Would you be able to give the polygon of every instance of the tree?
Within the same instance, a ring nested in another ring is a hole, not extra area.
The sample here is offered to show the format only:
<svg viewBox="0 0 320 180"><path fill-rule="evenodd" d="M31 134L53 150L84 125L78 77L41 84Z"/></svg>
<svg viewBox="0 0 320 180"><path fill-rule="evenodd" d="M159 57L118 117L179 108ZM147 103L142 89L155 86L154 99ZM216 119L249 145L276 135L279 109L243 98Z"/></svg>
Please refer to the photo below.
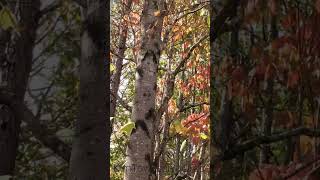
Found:
<svg viewBox="0 0 320 180"><path fill-rule="evenodd" d="M135 93L132 114L132 120L135 124L136 127L130 136L129 144L127 148L127 154L125 174L124 179L128 180L156 178L155 175L153 161L152 147L154 132L154 128L156 117L155 106L158 65L161 53L161 36L163 19L165 11L165 2L161 0L161 1L148 0L144 2L144 4L141 19L141 45L137 63Z"/></svg>
<svg viewBox="0 0 320 180"><path fill-rule="evenodd" d="M107 95L108 91L106 77L110 77L105 68L109 69L108 64L109 59L106 53L106 37L108 36L106 28L108 21L107 19L108 15L107 6L109 2L102 0L98 1L87 1L86 7L84 7L82 16L84 19L84 30L81 37L80 79L80 90L79 94L80 98L79 111L78 119L75 125L75 134L70 162L70 179L78 180L85 179L107 179L109 176L109 153L108 139L110 131L108 118L109 108ZM105 65L107 60L107 68Z"/></svg>
<svg viewBox="0 0 320 180"><path fill-rule="evenodd" d="M3 44L14 53L6 52L5 49L1 49L1 64L7 66L1 67L1 94L0 101L1 105L0 152L1 156L0 169L0 175L13 175L18 145L18 139L20 131L20 124L23 116L24 97L31 68L32 52L34 45L39 18L37 13L39 12L40 5L40 1L23 0L18 2L19 14L20 14L18 24L21 29L19 33L7 30L5 27L1 27L0 33L1 43ZM1 7L2 13L6 13L10 16L13 16L11 9L15 4L7 4L7 7ZM10 41L10 39L14 39L14 41Z"/></svg>

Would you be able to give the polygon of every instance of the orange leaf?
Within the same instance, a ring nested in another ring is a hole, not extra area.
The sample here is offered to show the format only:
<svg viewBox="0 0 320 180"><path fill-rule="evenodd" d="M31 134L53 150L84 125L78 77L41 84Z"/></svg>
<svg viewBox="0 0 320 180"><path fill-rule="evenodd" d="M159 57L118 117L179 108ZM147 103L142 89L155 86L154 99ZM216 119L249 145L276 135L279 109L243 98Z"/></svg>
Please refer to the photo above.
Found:
<svg viewBox="0 0 320 180"><path fill-rule="evenodd" d="M159 9L158 11L156 11L154 12L154 16L158 17L159 15L160 17L161 13Z"/></svg>
<svg viewBox="0 0 320 180"><path fill-rule="evenodd" d="M258 47L253 47L251 50L251 54L252 58L258 59L257 58L261 57L262 51L262 49Z"/></svg>
<svg viewBox="0 0 320 180"><path fill-rule="evenodd" d="M183 34L179 32L179 33L176 34L173 38L174 41L176 41L180 39L181 39L182 35Z"/></svg>

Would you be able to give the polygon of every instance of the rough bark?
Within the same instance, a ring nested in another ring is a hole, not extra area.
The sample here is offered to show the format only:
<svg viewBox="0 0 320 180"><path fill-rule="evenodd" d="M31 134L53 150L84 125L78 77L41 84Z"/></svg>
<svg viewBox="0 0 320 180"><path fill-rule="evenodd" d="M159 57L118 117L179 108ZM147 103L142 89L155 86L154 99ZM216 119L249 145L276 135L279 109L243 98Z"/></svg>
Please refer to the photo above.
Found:
<svg viewBox="0 0 320 180"><path fill-rule="evenodd" d="M145 0L141 18L141 46L138 59L136 73L136 79L134 101L132 115L132 119L135 124L135 128L132 132L127 149L125 173L124 179L127 180L155 179L155 170L153 162L153 145L152 140L154 135L153 130L156 116L155 109L155 105L156 85L158 64L160 56L161 35L164 12L164 1ZM155 15L157 11L161 11L159 16Z"/></svg>
<svg viewBox="0 0 320 180"><path fill-rule="evenodd" d="M106 60L108 65L109 57L106 51L108 52L107 41L107 37L110 31L107 31L108 20L108 12L109 2L104 0L95 1L93 0L87 0L86 5L82 13L84 31L82 32L81 43L80 74L80 90L79 94L80 98L79 113L78 119L75 123L75 133L70 162L70 175L69 179L76 180L103 180L109 178L109 148L108 144L109 130L109 122L107 118L109 114L108 99L107 95L109 87L106 86L106 76L109 77L108 70L105 66Z"/></svg>
<svg viewBox="0 0 320 180"><path fill-rule="evenodd" d="M23 102L29 75L31 69L32 55L38 22L38 14L40 6L40 0L22 0L18 2L19 12L19 25L22 29L18 33L12 34L14 38L10 37L10 44L13 45L13 51L5 51L1 56L0 64L6 63L5 68L1 68L2 75L6 74L5 78L1 77L1 91L12 94L12 97L9 102L5 102L1 97L0 101L1 107L1 117L0 122L1 126L0 131L0 175L12 175L15 167L15 160L17 153L18 143L18 139L20 131L20 123L23 117ZM7 38L8 34L7 34L0 38L2 40ZM3 35L1 31L1 36Z"/></svg>

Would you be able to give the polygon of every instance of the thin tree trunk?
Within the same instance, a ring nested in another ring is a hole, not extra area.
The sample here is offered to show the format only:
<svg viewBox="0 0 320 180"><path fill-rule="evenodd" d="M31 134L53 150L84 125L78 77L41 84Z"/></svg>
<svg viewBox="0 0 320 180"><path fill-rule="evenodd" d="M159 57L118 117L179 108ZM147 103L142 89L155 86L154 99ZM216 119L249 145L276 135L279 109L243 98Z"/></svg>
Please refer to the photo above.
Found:
<svg viewBox="0 0 320 180"><path fill-rule="evenodd" d="M177 135L176 140L176 146L175 151L174 155L175 153L174 164L174 174L177 175L179 174L180 170L180 153L181 143L181 139L180 135Z"/></svg>
<svg viewBox="0 0 320 180"><path fill-rule="evenodd" d="M273 88L274 84L273 79L271 79L267 81L266 93L267 91L269 98L268 96L267 106L264 111L263 128L263 134L267 136L271 135L272 126L273 116ZM269 163L270 159L270 154L271 152L270 145L264 145L260 154L260 163ZM272 16L271 19L271 40L275 39L278 35L277 24L277 18L276 16Z"/></svg>
<svg viewBox="0 0 320 180"><path fill-rule="evenodd" d="M174 160L174 174L177 175L179 174L180 170L180 157L181 140L181 136L178 134L176 137L176 144ZM180 111L182 111L184 107L184 100L183 93L181 92L179 92L179 98L178 107ZM183 70L181 74L181 78L182 82L185 82L185 71Z"/></svg>
<svg viewBox="0 0 320 180"><path fill-rule="evenodd" d="M168 170L170 169L166 168L165 153L166 155L166 146L168 142L169 134L170 118L168 114L167 115L168 111L167 113L166 111L165 118L163 126L163 136L162 141L159 148L159 157L160 155L158 162L155 163L158 163L158 180L163 180L167 169Z"/></svg>
<svg viewBox="0 0 320 180"><path fill-rule="evenodd" d="M22 27L19 34L12 34L14 38L10 38L8 32L1 31L1 41L5 40L6 41L10 40L13 50L14 51L7 51L10 49L1 50L1 85L0 89L1 93L0 102L1 106L0 121L0 175L12 175L14 171L16 155L17 155L18 141L20 130L20 123L22 119L24 98L32 62L32 53L39 19L38 14L40 6L40 0L20 0L18 5L19 9L19 26ZM5 42L1 42L1 46L7 43ZM4 67L4 62L7 65Z"/></svg>
<svg viewBox="0 0 320 180"><path fill-rule="evenodd" d="M117 56L118 57L116 60L116 70L112 77L111 85L110 108L110 117L114 117L116 112L116 107L117 95L120 83L121 74L123 65L123 57L125 57L126 44L128 29L128 24L125 22L124 21L121 25L120 32L120 40L119 40ZM127 5L123 5L123 17L131 11L132 0L128 0Z"/></svg>
<svg viewBox="0 0 320 180"><path fill-rule="evenodd" d="M108 145L109 129L109 122L107 119L109 111L107 94L109 89L106 85L106 76L109 77L109 69L105 68L105 62L109 61L107 52L109 47L106 47L108 34L107 27L109 19L108 18L108 10L109 2L104 0L95 1L91 0L87 0L87 7L83 9L84 29L81 39L80 77L80 88L79 92L80 100L79 115L75 125L75 136L71 155L70 166L70 180L104 180L109 178L109 152L110 150Z"/></svg>
<svg viewBox="0 0 320 180"><path fill-rule="evenodd" d="M156 116L155 107L157 72L160 55L161 35L163 20L164 1L145 0L141 18L141 48L139 54L137 65L135 90L133 110L132 115L132 119L135 124L135 129L132 131L127 148L127 152L125 173L124 180L130 180L155 179L155 168L153 162L153 139L154 134L153 130ZM158 16L156 12L160 12L160 15Z"/></svg>

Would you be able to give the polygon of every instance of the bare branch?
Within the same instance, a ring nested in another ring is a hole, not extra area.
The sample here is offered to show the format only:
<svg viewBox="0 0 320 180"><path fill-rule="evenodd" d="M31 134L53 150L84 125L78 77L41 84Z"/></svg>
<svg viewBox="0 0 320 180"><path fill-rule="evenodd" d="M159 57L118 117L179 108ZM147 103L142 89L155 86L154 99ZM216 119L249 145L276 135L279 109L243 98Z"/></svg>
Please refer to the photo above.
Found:
<svg viewBox="0 0 320 180"><path fill-rule="evenodd" d="M229 31L230 29L226 23L227 20L233 16L234 10L240 4L240 0L229 0L225 5L218 15L215 17L211 24L212 30L211 28L212 32L209 34L212 34L210 39L211 43L214 42L217 37L222 34Z"/></svg>
<svg viewBox="0 0 320 180"><path fill-rule="evenodd" d="M23 120L27 123L27 127L31 130L33 135L44 145L49 148L55 153L63 159L68 162L69 162L70 157L71 153L71 147L70 147L56 136L52 133L50 133L50 130L45 126L41 124L40 125L40 120L36 118L34 114L24 105L23 110L24 116Z"/></svg>
<svg viewBox="0 0 320 180"><path fill-rule="evenodd" d="M195 48L196 49L198 46L199 48L200 43L207 39L209 36L210 35L206 35L201 38L194 44L192 46L189 50L186 56L186 57L183 58L179 63L177 67L173 72L173 76L175 76L179 73L181 69L184 65L188 59L189 59L192 54Z"/></svg>
<svg viewBox="0 0 320 180"><path fill-rule="evenodd" d="M127 111L132 112L132 107L130 105L129 106L127 102L124 101L126 100L123 100L118 94L116 98L116 99L120 104L120 105L126 109Z"/></svg>
<svg viewBox="0 0 320 180"><path fill-rule="evenodd" d="M209 105L209 103L207 102L199 102L201 103L197 103L191 104L180 109L179 112L183 112L191 108L193 108L199 106L205 105Z"/></svg>
<svg viewBox="0 0 320 180"><path fill-rule="evenodd" d="M61 0L57 0L55 1L46 7L44 8L40 11L38 17L39 15L39 19L40 18L49 13L54 11L60 7L61 7L63 1Z"/></svg>
<svg viewBox="0 0 320 180"><path fill-rule="evenodd" d="M262 144L268 144L280 141L292 137L299 136L303 135L311 137L319 137L320 135L320 129L312 129L304 127L300 127L295 129L276 134L268 136L259 136L253 139L247 141L241 144L233 146L233 147L220 155L217 159L224 160L229 160L234 158L239 154L241 154L258 146Z"/></svg>

